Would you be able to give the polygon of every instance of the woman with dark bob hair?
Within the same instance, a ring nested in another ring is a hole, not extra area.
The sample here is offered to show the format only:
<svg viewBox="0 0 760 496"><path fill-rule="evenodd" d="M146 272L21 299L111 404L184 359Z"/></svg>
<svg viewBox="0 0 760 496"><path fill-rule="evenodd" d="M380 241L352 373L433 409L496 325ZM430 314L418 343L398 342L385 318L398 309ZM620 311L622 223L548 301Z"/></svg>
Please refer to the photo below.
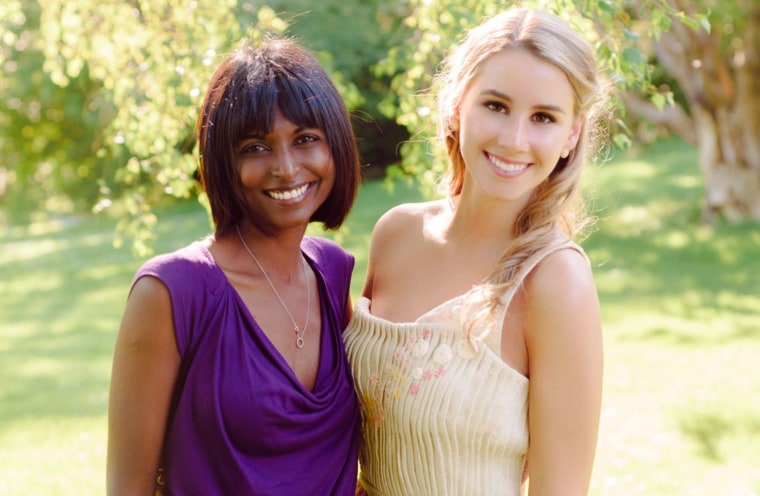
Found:
<svg viewBox="0 0 760 496"><path fill-rule="evenodd" d="M341 226L354 201L360 180L358 153L345 104L324 70L306 50L292 40L269 36L255 46L247 44L226 58L213 74L197 122L201 178L210 203L215 232L175 252L154 257L139 269L132 284L115 347L109 406L107 478L108 494L163 494L328 495L353 494L356 486L359 413L341 334L350 315L349 283L355 259L331 240L304 235L310 222L319 221L329 230Z"/></svg>

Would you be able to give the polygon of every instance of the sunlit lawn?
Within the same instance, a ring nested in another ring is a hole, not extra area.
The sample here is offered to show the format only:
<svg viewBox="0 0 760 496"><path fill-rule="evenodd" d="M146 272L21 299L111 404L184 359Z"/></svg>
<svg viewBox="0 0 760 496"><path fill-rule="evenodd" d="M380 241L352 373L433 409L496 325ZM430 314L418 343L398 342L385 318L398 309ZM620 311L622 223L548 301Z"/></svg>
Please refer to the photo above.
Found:
<svg viewBox="0 0 760 496"><path fill-rule="evenodd" d="M602 302L606 334L606 366L605 397L594 493L608 495L755 495L760 494L760 338L760 225L718 225L713 228L694 227L700 215L701 180L694 169L695 153L676 142L664 142L642 157L617 161L595 170L593 184L602 220L586 246L594 263Z"/></svg>
<svg viewBox="0 0 760 496"><path fill-rule="evenodd" d="M760 495L760 245L760 227L752 224L698 227L701 186L693 150L678 142L665 142L634 158L624 156L591 171L588 179L600 220L585 246L594 264L603 308L606 342L605 394L597 462L592 489L593 495ZM95 495L104 493L106 403L112 346L131 277L141 261L111 247L113 225L105 219L67 219L21 227L0 226L0 495ZM352 293L359 294L364 273L370 229L379 215L392 204L418 198L416 191L399 185L391 196L378 182L364 184L357 206L338 239L358 257ZM164 252L196 239L208 230L207 216L197 204L189 203L161 210L156 249Z"/></svg>

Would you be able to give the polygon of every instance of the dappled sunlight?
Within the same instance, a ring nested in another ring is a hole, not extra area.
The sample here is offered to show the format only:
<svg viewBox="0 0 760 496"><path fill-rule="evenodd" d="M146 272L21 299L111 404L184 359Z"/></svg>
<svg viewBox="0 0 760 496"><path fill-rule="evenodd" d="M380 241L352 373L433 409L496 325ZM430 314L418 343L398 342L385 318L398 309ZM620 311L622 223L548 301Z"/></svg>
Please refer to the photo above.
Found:
<svg viewBox="0 0 760 496"><path fill-rule="evenodd" d="M638 180L650 180L663 172L655 163L634 158L627 158L623 152L619 152L619 155L610 162L597 167L590 167L588 171L594 171L592 184L610 186L614 184L616 191L621 191L619 187L629 185L635 188ZM615 184L615 181L621 173L626 179L625 184ZM618 170L615 168L620 168L625 170ZM591 173L588 177L592 177Z"/></svg>
<svg viewBox="0 0 760 496"><path fill-rule="evenodd" d="M653 200L646 204L637 204L619 205L599 216L601 222L597 230L604 235L622 238L631 238L640 236L644 234L656 233L680 225L685 229L694 229L691 218L696 216L696 210L684 210L682 204L673 200Z"/></svg>
<svg viewBox="0 0 760 496"><path fill-rule="evenodd" d="M717 308L723 310L728 311L734 314L745 314L749 317L752 317L755 327L756 332L760 335L760 294L756 293L746 293L740 294L727 290L723 290L718 293L716 303Z"/></svg>
<svg viewBox="0 0 760 496"><path fill-rule="evenodd" d="M48 256L59 250L59 243L53 239L40 240L32 238L18 241L7 241L2 244L2 261L0 264L16 264L20 262L30 261L39 257ZM17 267L18 271L21 268Z"/></svg>
<svg viewBox="0 0 760 496"><path fill-rule="evenodd" d="M739 427L729 418L722 412L690 412L683 415L680 426L683 433L688 437L696 444L701 455L711 461L720 463L724 462L726 454L722 445L724 440L727 436L734 435Z"/></svg>
<svg viewBox="0 0 760 496"><path fill-rule="evenodd" d="M594 212L600 219L599 229L607 236L634 237L678 225L691 228L698 224L701 207L700 203L702 180L693 148L686 153L677 140L659 142L651 148L651 160L629 157L626 153L618 152L609 163L590 169L588 190L592 207L602 206L603 210Z"/></svg>
<svg viewBox="0 0 760 496"><path fill-rule="evenodd" d="M743 377L734 377L727 367L701 368L700 376L704 378L701 388L689 391L681 397L680 403L673 410L673 418L676 426L685 440L690 444L692 450L707 461L722 464L732 460L743 461L746 471L760 466L760 397L757 393L757 385L760 380L760 373L756 366L756 350L720 347L702 351L703 356L698 362L708 363L717 357L727 361L745 372Z"/></svg>
<svg viewBox="0 0 760 496"><path fill-rule="evenodd" d="M727 340L757 340L760 336L760 300L757 296L760 285L760 230L752 224L737 225L721 222L708 226L699 225L699 172L689 155L666 143L658 147L666 151L663 157L651 156L651 164L668 164L646 167L640 159L629 165L624 158L596 172L594 180L602 184L604 213L592 234L584 245L592 262L599 292L606 331L622 342L666 343L680 346L715 345ZM633 178L657 173L644 182Z"/></svg>
<svg viewBox="0 0 760 496"><path fill-rule="evenodd" d="M25 223L21 224L2 224L4 238L8 240L23 239L27 239L30 237L39 237L61 232L88 220L88 216L82 215L55 215L51 216L44 214L34 214L32 219Z"/></svg>
<svg viewBox="0 0 760 496"><path fill-rule="evenodd" d="M39 416L22 418L0 423L0 466L14 466L14 471L3 470L0 480L0 494L93 495L105 493L106 419L105 414L77 417ZM67 467L65 479L51 480L45 475L60 472L62 467ZM16 446L25 446L24 450L12 449Z"/></svg>
<svg viewBox="0 0 760 496"><path fill-rule="evenodd" d="M728 340L760 340L760 312L756 298L737 296L739 302L729 306L722 306L719 301L708 304L709 297L704 293L695 290L686 294L645 301L638 301L627 304L622 300L617 304L608 303L602 307L603 320L607 327L614 330L616 340L649 342L656 341L686 345L698 343L705 344L719 344ZM732 300L726 293L725 298Z"/></svg>
<svg viewBox="0 0 760 496"><path fill-rule="evenodd" d="M627 268L620 268L609 264L604 270L596 269L595 277L598 289L603 294L608 301L617 295L622 299L626 299L633 292L641 292L658 285L659 279L654 275L640 274Z"/></svg>
<svg viewBox="0 0 760 496"><path fill-rule="evenodd" d="M665 246L671 249L678 249L688 247L692 241L692 237L685 232L681 231L673 231L669 232L663 237Z"/></svg>
<svg viewBox="0 0 760 496"><path fill-rule="evenodd" d="M703 183L701 177L695 174L690 175L681 175L673 176L670 180L674 186L685 189L691 190L695 190L702 187Z"/></svg>
<svg viewBox="0 0 760 496"><path fill-rule="evenodd" d="M595 274L596 285L599 292L606 295L619 294L629 289L628 282L631 277L627 270L618 268L605 268L605 270L601 270L597 268Z"/></svg>
<svg viewBox="0 0 760 496"><path fill-rule="evenodd" d="M48 331L45 325L27 326L27 333L13 338L13 350L0 364L0 376L13 377L12 381L6 383L0 391L0 401L3 405L0 417L5 421L26 416L33 412L38 415L81 415L87 413L104 412L113 342L112 334L92 332L90 327L84 325L74 331L64 332L57 330Z"/></svg>
<svg viewBox="0 0 760 496"><path fill-rule="evenodd" d="M737 266L736 271L752 278L756 289L760 289L760 273L753 271L747 271L748 268L738 267L736 262L743 262L745 256L750 253L755 255L755 258L760 259L760 227L756 226L743 237L731 236L724 236L719 233L714 236L713 245L716 252L720 258L720 262Z"/></svg>
<svg viewBox="0 0 760 496"><path fill-rule="evenodd" d="M741 344L726 340L717 340L703 345L684 347L670 342L632 341L621 345L616 324L606 346L604 395L594 480L591 495L711 494L752 495L758 484L756 469L760 464L760 397L756 392L760 381L760 368L755 366L760 347L760 339ZM658 475L639 487L643 477L655 470ZM654 313L644 320L654 321ZM737 371L744 371L739 378Z"/></svg>
<svg viewBox="0 0 760 496"><path fill-rule="evenodd" d="M42 273L38 271L32 272L27 270L19 269L18 274L25 274L29 278L19 279L5 279L3 282L3 294L2 298L4 302L8 306L11 313L20 312L29 310L25 306L30 301L38 301L43 304L43 295L47 292L52 292L61 290L65 285L65 281L62 274L55 272ZM36 275L38 277L30 277Z"/></svg>
<svg viewBox="0 0 760 496"><path fill-rule="evenodd" d="M633 232L629 232L629 235L638 235L644 230L656 230L662 228L662 223L660 219L652 215L647 206L625 206L608 219L608 223L617 224L628 229L632 227L637 229Z"/></svg>

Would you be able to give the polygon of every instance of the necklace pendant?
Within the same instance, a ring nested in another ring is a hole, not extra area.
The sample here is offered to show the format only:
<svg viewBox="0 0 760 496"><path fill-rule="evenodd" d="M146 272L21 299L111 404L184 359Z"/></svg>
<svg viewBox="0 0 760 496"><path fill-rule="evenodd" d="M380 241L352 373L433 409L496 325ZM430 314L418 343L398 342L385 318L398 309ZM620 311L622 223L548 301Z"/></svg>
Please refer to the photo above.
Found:
<svg viewBox="0 0 760 496"><path fill-rule="evenodd" d="M296 335L296 345L298 349L303 348L305 343L303 337L309 324L310 310L311 305L310 300L311 296L307 274L307 263L302 253L300 258L303 274L303 278L306 283L306 317L303 331L301 331L289 309L275 287L266 271L250 249L243 238L239 224L236 227L239 238L243 246L257 266L290 319L293 325L293 328Z"/></svg>

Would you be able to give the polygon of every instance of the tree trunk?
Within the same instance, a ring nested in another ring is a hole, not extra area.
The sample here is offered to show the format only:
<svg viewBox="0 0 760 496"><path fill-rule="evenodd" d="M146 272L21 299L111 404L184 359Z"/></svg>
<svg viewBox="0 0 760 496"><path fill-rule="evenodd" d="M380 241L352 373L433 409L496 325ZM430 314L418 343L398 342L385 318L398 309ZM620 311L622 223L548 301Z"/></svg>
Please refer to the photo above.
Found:
<svg viewBox="0 0 760 496"><path fill-rule="evenodd" d="M712 222L716 214L721 214L730 220L735 221L750 217L760 221L760 163L750 163L743 149L742 132L735 132L732 122L742 125L742 113L736 112L732 113L726 108L709 109L697 106L692 112L698 138L699 160L705 184L705 201L703 215L703 222L708 223Z"/></svg>
<svg viewBox="0 0 760 496"><path fill-rule="evenodd" d="M660 64L679 82L687 100L688 112L681 108L669 108L659 111L652 105L633 95L625 94L623 100L630 111L664 125L688 141L696 144L699 150L699 166L704 178L705 187L703 221L710 224L718 214L734 221L750 218L760 221L760 80L757 76L760 72L760 6L751 6L742 19L734 18L733 32L729 34L721 33L726 24L714 22L712 32L694 31L677 21L653 44Z"/></svg>

